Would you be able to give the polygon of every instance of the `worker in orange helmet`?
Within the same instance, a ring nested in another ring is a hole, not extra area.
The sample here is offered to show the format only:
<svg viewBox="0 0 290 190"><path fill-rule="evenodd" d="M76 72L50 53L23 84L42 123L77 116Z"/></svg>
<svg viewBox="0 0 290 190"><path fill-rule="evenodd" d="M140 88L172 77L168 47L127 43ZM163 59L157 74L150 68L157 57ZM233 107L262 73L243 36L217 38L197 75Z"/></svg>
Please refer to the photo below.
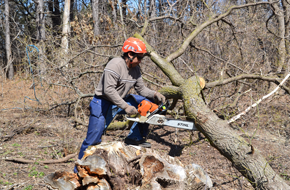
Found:
<svg viewBox="0 0 290 190"><path fill-rule="evenodd" d="M138 112L136 108L142 100L146 100L157 103L164 102L166 101L165 97L158 92L151 90L144 85L141 74L139 65L144 56L147 52L145 43L137 38L129 37L124 43L122 50L124 52L122 57L113 58L113 59L109 61L104 70L103 74L95 91L95 95L90 104L90 117L86 139L83 141L78 158L82 158L87 147L93 145L99 144L104 131L116 114L137 114ZM125 139L125 144L130 145L135 145L150 148L151 144L145 140L148 134L148 124L135 122L132 126L128 135ZM128 93L133 86L139 95L129 94ZM73 169L77 174L77 168Z"/></svg>

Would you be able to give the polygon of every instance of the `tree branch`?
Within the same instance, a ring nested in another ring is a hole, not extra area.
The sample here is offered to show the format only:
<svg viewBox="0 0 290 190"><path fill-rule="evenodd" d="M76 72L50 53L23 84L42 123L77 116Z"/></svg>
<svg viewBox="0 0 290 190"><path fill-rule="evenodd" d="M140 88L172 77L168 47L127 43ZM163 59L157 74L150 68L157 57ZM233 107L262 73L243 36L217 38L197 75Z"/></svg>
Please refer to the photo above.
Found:
<svg viewBox="0 0 290 190"><path fill-rule="evenodd" d="M118 44L116 45L111 46L105 45L100 45L98 46L98 45L90 47L80 52L73 57L68 60L67 60L65 64L59 67L59 69L62 69L64 67L68 66L68 65L72 60L81 55L84 53L89 52L95 54L99 56L106 57L115 57L111 55L109 55L99 54L91 50L97 47L118 47L123 46L120 44L119 46Z"/></svg>
<svg viewBox="0 0 290 190"><path fill-rule="evenodd" d="M228 9L225 13L218 15L220 16L213 14L208 20L196 27L196 29L186 38L181 46L178 50L171 54L165 59L169 62L170 62L175 59L182 55L192 40L205 28L216 22L229 15L233 10L238 9L245 8L245 7L261 5L266 4L272 4L276 2L258 2L256 3L251 3L237 6L233 6Z"/></svg>
<svg viewBox="0 0 290 190"><path fill-rule="evenodd" d="M148 19L150 20L145 20L145 22L142 28L140 35L143 36L146 32L148 26L150 22L152 22L158 20L166 19L170 19L181 22L182 23L183 23L181 19L181 17L177 18L173 17L169 15L166 16L156 17L155 17Z"/></svg>
<svg viewBox="0 0 290 190"><path fill-rule="evenodd" d="M240 70L245 73L248 73L241 68L237 66L232 63L225 60L216 56L209 51L205 49L203 49L194 45L191 43L190 42L190 46L198 50L199 50L203 51L207 53L216 59L218 59L218 60L223 62L226 63L227 63L236 68Z"/></svg>
<svg viewBox="0 0 290 190"><path fill-rule="evenodd" d="M177 99L181 99L182 95L181 97L182 94L179 87L170 86L166 86L159 90L159 92L165 96L166 98L171 99L169 98Z"/></svg>
<svg viewBox="0 0 290 190"><path fill-rule="evenodd" d="M93 73L103 73L103 71L86 71L82 73L81 73L76 77L72 78L71 81L81 78L83 75Z"/></svg>
<svg viewBox="0 0 290 190"><path fill-rule="evenodd" d="M71 154L67 156L57 160L52 160L40 161L28 160L20 158L12 158L6 159L4 160L14 162L27 164L36 163L36 162L40 164L52 164L65 162L69 160L70 159L74 158L77 154L75 153L76 154Z"/></svg>
<svg viewBox="0 0 290 190"><path fill-rule="evenodd" d="M227 84L231 82L232 82L244 79L257 79L266 81L273 82L278 85L282 87L285 91L290 94L290 89L284 85L282 84L280 84L279 79L275 78L273 78L262 76L251 74L244 74L234 77L222 80L220 80L208 83L205 86L205 88L210 88Z"/></svg>
<svg viewBox="0 0 290 190"><path fill-rule="evenodd" d="M241 117L241 116L246 114L249 110L250 112L250 109L255 107L263 100L269 97L275 93L283 84L288 78L289 78L290 74L289 72L288 74L283 80L273 91L268 94L264 96L260 99L254 104L250 106L245 110L239 114L231 118L228 122L229 124L235 121Z"/></svg>

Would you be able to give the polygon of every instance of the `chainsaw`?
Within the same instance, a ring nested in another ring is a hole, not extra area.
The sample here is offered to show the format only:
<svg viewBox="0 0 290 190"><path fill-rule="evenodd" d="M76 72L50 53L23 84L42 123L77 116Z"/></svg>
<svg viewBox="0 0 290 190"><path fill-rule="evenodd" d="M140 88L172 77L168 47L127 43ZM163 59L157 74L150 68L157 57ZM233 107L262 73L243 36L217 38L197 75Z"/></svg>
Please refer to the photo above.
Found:
<svg viewBox="0 0 290 190"><path fill-rule="evenodd" d="M146 100L143 100L138 106L138 113L136 117L133 117L125 116L127 120L133 121L141 123L145 123L155 125L167 126L184 129L197 131L197 129L193 122L180 120L176 119L169 119L165 117L166 112L169 106L168 100L165 104L161 103L162 104L158 106L158 105Z"/></svg>

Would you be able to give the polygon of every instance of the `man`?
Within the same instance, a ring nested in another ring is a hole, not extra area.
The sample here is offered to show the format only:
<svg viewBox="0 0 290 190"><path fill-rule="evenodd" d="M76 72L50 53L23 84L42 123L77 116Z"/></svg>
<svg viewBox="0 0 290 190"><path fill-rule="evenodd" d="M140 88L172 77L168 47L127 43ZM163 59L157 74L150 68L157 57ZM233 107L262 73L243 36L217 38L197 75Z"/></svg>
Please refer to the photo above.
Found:
<svg viewBox="0 0 290 190"><path fill-rule="evenodd" d="M165 102L165 97L158 92L151 90L144 86L139 65L146 52L146 46L142 41L136 38L130 37L124 43L122 49L124 53L122 57L113 59L109 61L105 68L101 79L95 91L95 95L90 104L90 116L88 129L86 139L83 141L78 158L82 159L84 152L88 146L99 144L101 142L101 138L105 129L109 124L117 113L137 114L138 112L136 108L141 101L145 99L150 101L155 100L158 102ZM145 140L148 133L148 124L140 123L135 122L131 128L129 134L125 139L125 143L150 148L151 144ZM139 95L128 95L129 91L133 86Z"/></svg>

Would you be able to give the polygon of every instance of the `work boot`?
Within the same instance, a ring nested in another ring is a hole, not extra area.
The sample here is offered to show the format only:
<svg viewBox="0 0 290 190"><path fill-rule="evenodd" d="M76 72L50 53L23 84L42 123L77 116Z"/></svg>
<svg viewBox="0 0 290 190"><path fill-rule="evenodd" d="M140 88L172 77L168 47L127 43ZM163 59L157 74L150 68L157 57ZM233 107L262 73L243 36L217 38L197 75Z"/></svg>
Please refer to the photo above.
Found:
<svg viewBox="0 0 290 190"><path fill-rule="evenodd" d="M144 140L136 141L132 139L126 138L125 139L125 144L128 145L133 145L142 147L147 148L151 148L151 143L147 142Z"/></svg>

